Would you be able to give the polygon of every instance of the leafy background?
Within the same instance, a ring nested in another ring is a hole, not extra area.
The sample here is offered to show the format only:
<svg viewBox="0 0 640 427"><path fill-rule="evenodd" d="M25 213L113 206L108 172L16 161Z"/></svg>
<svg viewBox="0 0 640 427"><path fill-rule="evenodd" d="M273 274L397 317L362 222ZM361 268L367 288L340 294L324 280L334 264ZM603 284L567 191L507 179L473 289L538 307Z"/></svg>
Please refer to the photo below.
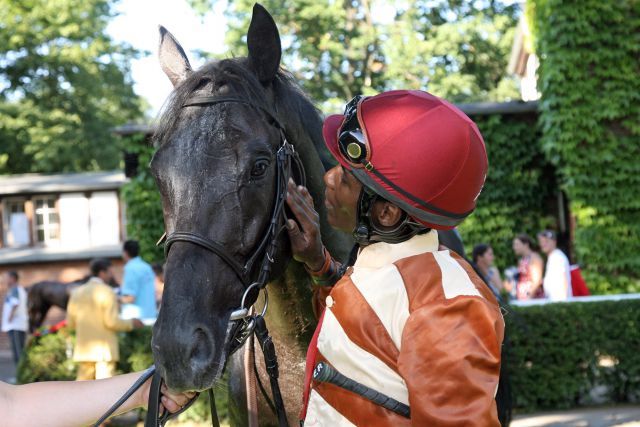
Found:
<svg viewBox="0 0 640 427"><path fill-rule="evenodd" d="M576 219L574 242L577 260L586 267L585 274L589 286L598 293L640 292L640 162L640 64L640 2L633 0L606 2L595 0L581 1L579 7L573 2L558 0L530 0L527 4L527 16L533 29L536 49L541 61L538 86L542 93L539 124L541 131L540 145L547 158L557 168L561 187L569 198L571 211Z"/></svg>
<svg viewBox="0 0 640 427"><path fill-rule="evenodd" d="M112 127L140 118L143 102L134 94L130 72L130 59L139 54L127 44L117 44L106 35L107 24L114 15L111 2L106 0L26 0L20 1L0 0L0 174L35 172L62 172L116 169L120 163L120 148L112 133Z"/></svg>

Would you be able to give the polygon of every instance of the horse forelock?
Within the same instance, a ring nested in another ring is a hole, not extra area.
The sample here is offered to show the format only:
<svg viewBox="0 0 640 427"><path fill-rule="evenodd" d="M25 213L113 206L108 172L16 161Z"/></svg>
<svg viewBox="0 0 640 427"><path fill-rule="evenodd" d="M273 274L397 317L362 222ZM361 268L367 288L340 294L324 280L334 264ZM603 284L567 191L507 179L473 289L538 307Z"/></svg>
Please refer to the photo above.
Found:
<svg viewBox="0 0 640 427"><path fill-rule="evenodd" d="M230 89L229 93L223 96L231 96L249 100L257 106L271 112L278 119L285 129L288 138L293 142L302 136L306 136L315 144L319 134L312 132L320 128L320 113L299 87L294 78L289 72L280 69L271 86L273 92L271 101L266 90L249 67L245 58L232 58L208 63L193 73L173 91L163 107L156 132L153 137L154 144L159 147L167 142L180 125L181 111L183 104L199 90L206 86L210 86L214 90L224 85Z"/></svg>

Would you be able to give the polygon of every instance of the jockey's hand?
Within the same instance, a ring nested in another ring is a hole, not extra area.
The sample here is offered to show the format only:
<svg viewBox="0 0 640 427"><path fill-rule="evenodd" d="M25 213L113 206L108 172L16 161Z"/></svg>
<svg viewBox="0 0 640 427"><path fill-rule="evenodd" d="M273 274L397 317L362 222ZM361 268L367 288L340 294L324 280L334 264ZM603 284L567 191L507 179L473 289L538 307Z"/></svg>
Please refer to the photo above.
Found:
<svg viewBox="0 0 640 427"><path fill-rule="evenodd" d="M296 219L297 220L289 219L286 224L291 243L292 251L294 259L305 264L310 271L317 271L321 269L324 263L324 254L323 245L321 240L319 216L314 207L313 199L305 186L296 186L291 178L288 183L287 194L287 203Z"/></svg>

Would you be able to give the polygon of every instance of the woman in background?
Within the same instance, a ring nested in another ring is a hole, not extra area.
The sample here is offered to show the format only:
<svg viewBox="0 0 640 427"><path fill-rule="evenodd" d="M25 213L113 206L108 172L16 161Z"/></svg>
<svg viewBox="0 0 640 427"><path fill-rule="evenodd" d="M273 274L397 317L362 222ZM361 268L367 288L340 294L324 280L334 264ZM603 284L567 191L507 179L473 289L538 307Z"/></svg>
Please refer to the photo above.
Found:
<svg viewBox="0 0 640 427"><path fill-rule="evenodd" d="M533 242L528 235L522 233L515 237L513 241L513 249L515 254L519 257L518 266L518 279L516 283L516 298L519 300L525 300L544 297L544 292L542 287L543 271L544 265L542 257L533 250Z"/></svg>
<svg viewBox="0 0 640 427"><path fill-rule="evenodd" d="M491 288L495 295L499 297L503 289L502 279L498 270L494 265L495 256L492 248L490 245L482 243L475 246L472 253L473 262L481 273L485 281Z"/></svg>

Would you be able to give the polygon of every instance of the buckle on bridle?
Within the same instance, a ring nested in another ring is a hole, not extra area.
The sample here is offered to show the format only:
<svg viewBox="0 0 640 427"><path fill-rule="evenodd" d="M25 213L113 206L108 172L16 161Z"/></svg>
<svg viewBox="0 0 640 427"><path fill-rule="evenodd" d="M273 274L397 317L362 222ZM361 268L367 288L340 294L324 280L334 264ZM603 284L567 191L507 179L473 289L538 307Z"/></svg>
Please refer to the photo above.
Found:
<svg viewBox="0 0 640 427"><path fill-rule="evenodd" d="M230 316L230 321L241 320L251 316L250 311L250 307L246 307L245 303L248 294L253 288L257 288L259 293L260 290L262 290L264 294L264 305L260 316L265 316L268 306L268 293L266 287L260 288L259 282L254 282L248 287L246 289L242 297L241 302L240 308L233 311Z"/></svg>

